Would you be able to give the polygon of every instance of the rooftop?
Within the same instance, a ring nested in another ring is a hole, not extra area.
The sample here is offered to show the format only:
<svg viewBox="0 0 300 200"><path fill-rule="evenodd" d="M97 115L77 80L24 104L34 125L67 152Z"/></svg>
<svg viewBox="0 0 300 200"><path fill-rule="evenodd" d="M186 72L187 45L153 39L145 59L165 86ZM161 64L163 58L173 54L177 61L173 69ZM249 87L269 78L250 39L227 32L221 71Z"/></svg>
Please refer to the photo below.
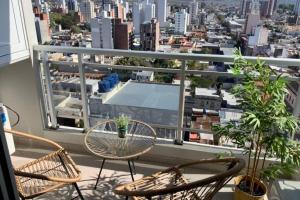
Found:
<svg viewBox="0 0 300 200"><path fill-rule="evenodd" d="M106 104L110 104L121 105L141 107L157 109L173 110L177 111L179 104L179 86L173 85L156 84L135 82L129 81L115 94L111 98L106 101Z"/></svg>

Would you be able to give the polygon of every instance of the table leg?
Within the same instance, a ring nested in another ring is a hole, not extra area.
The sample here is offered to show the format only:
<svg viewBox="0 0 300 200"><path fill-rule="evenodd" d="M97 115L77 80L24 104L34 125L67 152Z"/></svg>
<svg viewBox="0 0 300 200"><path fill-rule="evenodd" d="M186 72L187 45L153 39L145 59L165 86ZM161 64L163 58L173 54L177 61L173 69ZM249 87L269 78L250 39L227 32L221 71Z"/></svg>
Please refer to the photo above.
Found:
<svg viewBox="0 0 300 200"><path fill-rule="evenodd" d="M134 178L131 166L130 161L131 160L128 160L128 164L131 176L132 180L133 182L134 180Z"/></svg>
<svg viewBox="0 0 300 200"><path fill-rule="evenodd" d="M105 159L103 159L100 170L98 176L96 183L94 187L94 189L96 189L99 181L102 170L105 162Z"/></svg>

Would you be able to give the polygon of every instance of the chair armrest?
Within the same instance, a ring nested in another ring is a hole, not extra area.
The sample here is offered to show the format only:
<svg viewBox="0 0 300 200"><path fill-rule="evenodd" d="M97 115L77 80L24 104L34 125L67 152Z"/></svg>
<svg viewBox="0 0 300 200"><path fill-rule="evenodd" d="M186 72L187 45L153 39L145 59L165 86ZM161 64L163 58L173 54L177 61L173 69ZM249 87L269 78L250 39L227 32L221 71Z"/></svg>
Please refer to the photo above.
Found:
<svg viewBox="0 0 300 200"><path fill-rule="evenodd" d="M23 137L30 139L36 140L42 142L47 143L47 144L59 149L63 149L63 147L58 144L57 143L47 139L37 136L31 134L18 131L14 130L12 130L4 129L5 133L10 133L10 134L18 136Z"/></svg>
<svg viewBox="0 0 300 200"><path fill-rule="evenodd" d="M24 177L35 179L46 180L56 182L68 183L72 183L76 182L80 180L80 178L60 178L48 176L40 174L30 173L17 170L14 170L14 172L15 176Z"/></svg>

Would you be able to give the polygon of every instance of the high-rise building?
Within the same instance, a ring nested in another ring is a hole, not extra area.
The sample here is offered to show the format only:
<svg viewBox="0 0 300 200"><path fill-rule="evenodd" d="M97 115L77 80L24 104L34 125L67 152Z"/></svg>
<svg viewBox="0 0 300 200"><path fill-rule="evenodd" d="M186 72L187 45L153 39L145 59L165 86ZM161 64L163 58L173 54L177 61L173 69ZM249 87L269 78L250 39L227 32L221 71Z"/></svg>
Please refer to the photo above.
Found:
<svg viewBox="0 0 300 200"><path fill-rule="evenodd" d="M300 0L296 0L295 6L294 7L294 11L296 15L300 15Z"/></svg>
<svg viewBox="0 0 300 200"><path fill-rule="evenodd" d="M91 19L90 26L91 24L92 40L92 47L95 48L99 48L112 49L114 48L113 41L113 34L112 19L108 17L100 16L102 17L99 17Z"/></svg>
<svg viewBox="0 0 300 200"><path fill-rule="evenodd" d="M160 31L159 22L154 18L150 21L152 22L144 22L141 26L140 39L141 49L145 51L157 51L159 47L159 43Z"/></svg>
<svg viewBox="0 0 300 200"><path fill-rule="evenodd" d="M275 2L276 4L276 0L268 0L268 4L267 17L272 17L274 11L276 7Z"/></svg>
<svg viewBox="0 0 300 200"><path fill-rule="evenodd" d="M143 22L148 22L152 20L154 17L155 19L155 4L151 3L150 4L147 0L145 3L144 1L143 8L143 13L144 15Z"/></svg>
<svg viewBox="0 0 300 200"><path fill-rule="evenodd" d="M206 20L207 16L207 14L204 10L201 10L200 14L199 12L199 23L200 27L201 25L205 25Z"/></svg>
<svg viewBox="0 0 300 200"><path fill-rule="evenodd" d="M118 3L114 5L114 18L118 18L121 19L122 23L124 19L124 15L126 15L124 12L124 8L122 4L120 3Z"/></svg>
<svg viewBox="0 0 300 200"><path fill-rule="evenodd" d="M64 0L59 0L59 2L58 3L60 8L65 12L66 10L66 1Z"/></svg>
<svg viewBox="0 0 300 200"><path fill-rule="evenodd" d="M185 11L187 10L183 9L180 11L175 13L175 33L185 34L187 31L187 26L189 23L189 14Z"/></svg>
<svg viewBox="0 0 300 200"><path fill-rule="evenodd" d="M79 4L79 9L84 19L84 21L89 22L91 21L91 19L96 17L95 10L95 6L93 1L87 0L85 0Z"/></svg>
<svg viewBox="0 0 300 200"><path fill-rule="evenodd" d="M192 25L193 24L198 24L198 2L195 0L190 4L189 12Z"/></svg>
<svg viewBox="0 0 300 200"><path fill-rule="evenodd" d="M114 49L124 49L129 50L127 49L132 49L133 41L133 26L131 22L124 23L123 24L121 19L115 18L116 19L112 19L113 25L113 35Z"/></svg>
<svg viewBox="0 0 300 200"><path fill-rule="evenodd" d="M251 0L242 0L241 3L241 7L240 11L241 11L240 13L241 17L246 17L246 16L250 11Z"/></svg>
<svg viewBox="0 0 300 200"><path fill-rule="evenodd" d="M251 9L250 14L249 12L246 19L245 28L245 33L248 34L253 34L255 30L255 29L260 23L260 5L259 0L252 0L251 5Z"/></svg>
<svg viewBox="0 0 300 200"><path fill-rule="evenodd" d="M142 10L142 4L138 2L135 2L133 5L133 19L134 33L137 35L141 34L140 33L140 26L142 22L142 15L141 17L142 13L141 14Z"/></svg>
<svg viewBox="0 0 300 200"><path fill-rule="evenodd" d="M146 0L141 3L140 1L136 2L134 2L133 7L133 20L134 32L137 36L140 32L140 28L141 24L145 22L150 22L154 17L155 19L155 4L151 3L153 2L149 0Z"/></svg>
<svg viewBox="0 0 300 200"><path fill-rule="evenodd" d="M34 8L35 20L35 25L36 29L37 37L39 44L45 44L43 43L48 42L51 40L50 33L51 33L49 23L50 25L49 15L46 13L40 13L39 9L36 7Z"/></svg>
<svg viewBox="0 0 300 200"><path fill-rule="evenodd" d="M160 25L161 26L163 27L164 25L165 27L167 15L167 0L157 0L157 18Z"/></svg>
<svg viewBox="0 0 300 200"><path fill-rule="evenodd" d="M78 9L78 4L77 0L68 0L67 7L68 5L68 11L71 11L78 12L79 8Z"/></svg>
<svg viewBox="0 0 300 200"><path fill-rule="evenodd" d="M269 33L270 31L266 28L261 26L257 26L255 29L254 34L253 36L249 36L249 40L248 45L252 46L267 45L268 43L268 39Z"/></svg>

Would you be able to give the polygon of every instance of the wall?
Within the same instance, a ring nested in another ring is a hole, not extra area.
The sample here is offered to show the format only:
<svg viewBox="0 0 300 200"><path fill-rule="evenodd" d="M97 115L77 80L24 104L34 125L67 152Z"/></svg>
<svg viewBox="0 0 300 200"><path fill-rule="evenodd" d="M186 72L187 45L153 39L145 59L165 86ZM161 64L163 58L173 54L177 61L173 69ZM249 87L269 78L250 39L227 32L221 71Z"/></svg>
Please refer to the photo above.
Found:
<svg viewBox="0 0 300 200"><path fill-rule="evenodd" d="M20 122L16 129L33 133L40 134L42 130L42 116L40 108L40 103L38 97L37 83L33 66L31 59L28 59L6 66L0 69L0 101L14 109L20 114ZM37 41L35 28L34 15L32 11L32 6L30 0L21 0L25 23L25 28L27 35L27 40L31 51L32 49L32 45L37 44ZM13 123L15 119L10 113L10 121Z"/></svg>
<svg viewBox="0 0 300 200"><path fill-rule="evenodd" d="M14 109L20 114L20 123L16 128L19 130L31 132L36 133L40 133L42 129L42 125L41 112L39 106L38 96L37 91L35 78L33 69L30 58L23 61L9 65L0 69L0 101ZM14 117L10 115L10 119L12 123L15 121L15 118L11 118Z"/></svg>

